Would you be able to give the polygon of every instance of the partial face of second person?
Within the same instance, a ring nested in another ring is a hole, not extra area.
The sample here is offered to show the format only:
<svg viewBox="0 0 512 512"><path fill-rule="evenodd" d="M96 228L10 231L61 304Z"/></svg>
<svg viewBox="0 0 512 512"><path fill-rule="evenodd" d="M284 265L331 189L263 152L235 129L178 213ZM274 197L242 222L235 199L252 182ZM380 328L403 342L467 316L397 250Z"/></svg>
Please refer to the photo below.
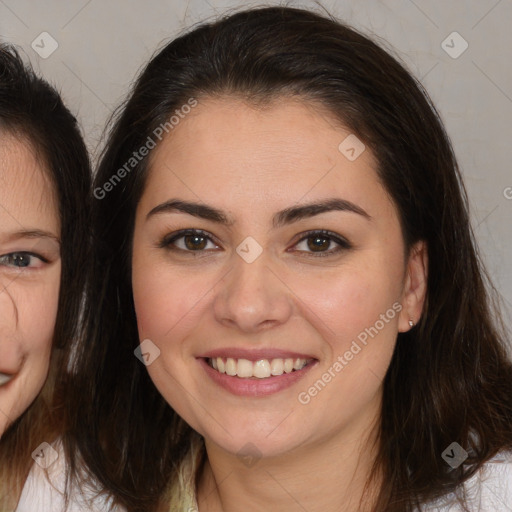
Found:
<svg viewBox="0 0 512 512"><path fill-rule="evenodd" d="M60 226L57 204L53 188L31 146L25 139L0 131L0 436L29 406L41 389L47 377L58 303L61 267L59 238Z"/></svg>
<svg viewBox="0 0 512 512"><path fill-rule="evenodd" d="M177 412L215 448L234 455L250 443L265 457L277 456L338 439L356 441L380 415L382 381L391 359L398 332L409 330L409 319L418 321L423 303L426 268L425 246L418 244L407 258L397 210L376 174L376 161L368 148L352 162L337 148L350 133L309 103L282 99L264 109L256 109L236 99L204 99L152 153L145 190L137 208L133 244L133 291L141 340L149 339L161 352L147 368L158 390ZM314 209L291 212L298 207L337 199L341 208L320 212ZM187 212L172 206L171 201L200 204L201 208L189 206ZM366 345L360 341L367 332Z"/></svg>

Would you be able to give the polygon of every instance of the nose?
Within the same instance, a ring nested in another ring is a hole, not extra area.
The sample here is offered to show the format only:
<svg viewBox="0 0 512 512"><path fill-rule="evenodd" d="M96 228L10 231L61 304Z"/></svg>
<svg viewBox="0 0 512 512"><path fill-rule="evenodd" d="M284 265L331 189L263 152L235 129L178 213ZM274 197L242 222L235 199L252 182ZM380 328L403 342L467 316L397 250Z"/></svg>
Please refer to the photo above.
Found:
<svg viewBox="0 0 512 512"><path fill-rule="evenodd" d="M276 268L272 268L272 263L264 251L256 260L249 263L235 253L233 257L233 265L221 283L220 288L214 299L213 307L217 321L227 326L234 327L246 333L256 333L285 323L293 313L292 293L283 280Z"/></svg>

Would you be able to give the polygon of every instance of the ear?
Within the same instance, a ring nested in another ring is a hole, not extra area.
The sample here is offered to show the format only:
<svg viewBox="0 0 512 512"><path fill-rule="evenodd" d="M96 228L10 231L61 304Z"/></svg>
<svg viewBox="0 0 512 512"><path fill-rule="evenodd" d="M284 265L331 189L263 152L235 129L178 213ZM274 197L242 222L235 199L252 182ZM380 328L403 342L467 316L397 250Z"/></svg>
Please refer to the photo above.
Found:
<svg viewBox="0 0 512 512"><path fill-rule="evenodd" d="M400 314L398 328L399 332L405 332L411 329L410 321L418 323L422 313L427 289L428 265L428 256L426 243L423 241L419 241L411 248L406 268L404 287L401 301L403 308Z"/></svg>

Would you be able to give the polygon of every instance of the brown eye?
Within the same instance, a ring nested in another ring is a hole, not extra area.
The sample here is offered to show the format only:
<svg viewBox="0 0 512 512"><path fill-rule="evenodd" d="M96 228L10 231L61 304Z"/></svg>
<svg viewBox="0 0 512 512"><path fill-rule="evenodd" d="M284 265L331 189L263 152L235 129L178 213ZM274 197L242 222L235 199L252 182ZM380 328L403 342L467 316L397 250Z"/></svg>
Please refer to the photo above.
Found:
<svg viewBox="0 0 512 512"><path fill-rule="evenodd" d="M207 238L203 236L199 235L186 235L183 237L185 244L186 248L190 250L201 250L205 248L207 244Z"/></svg>
<svg viewBox="0 0 512 512"><path fill-rule="evenodd" d="M307 237L308 243L308 248L313 252L326 250L329 248L331 241L328 237L322 236Z"/></svg>
<svg viewBox="0 0 512 512"><path fill-rule="evenodd" d="M345 239L339 235L336 234L329 231L319 230L321 231L313 231L305 233L302 239L294 246L298 251L311 256L328 256L333 255L341 251L351 249L352 245Z"/></svg>
<svg viewBox="0 0 512 512"><path fill-rule="evenodd" d="M159 243L159 247L174 251L191 252L206 252L207 250L220 248L212 241L211 236L204 232L199 230L192 230L183 230L167 236Z"/></svg>

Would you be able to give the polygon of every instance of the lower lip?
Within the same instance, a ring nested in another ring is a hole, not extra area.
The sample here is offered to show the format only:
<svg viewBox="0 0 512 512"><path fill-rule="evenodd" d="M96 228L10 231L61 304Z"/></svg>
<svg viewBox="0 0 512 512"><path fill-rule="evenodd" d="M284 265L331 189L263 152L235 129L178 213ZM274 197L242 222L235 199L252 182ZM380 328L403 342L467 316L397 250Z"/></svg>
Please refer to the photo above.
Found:
<svg viewBox="0 0 512 512"><path fill-rule="evenodd" d="M317 363L317 361L310 363L300 370L289 373L283 373L282 375L265 378L242 378L221 373L211 367L205 358L199 358L198 360L210 378L216 383L231 393L240 396L261 397L270 395L286 389L290 387L304 377Z"/></svg>

